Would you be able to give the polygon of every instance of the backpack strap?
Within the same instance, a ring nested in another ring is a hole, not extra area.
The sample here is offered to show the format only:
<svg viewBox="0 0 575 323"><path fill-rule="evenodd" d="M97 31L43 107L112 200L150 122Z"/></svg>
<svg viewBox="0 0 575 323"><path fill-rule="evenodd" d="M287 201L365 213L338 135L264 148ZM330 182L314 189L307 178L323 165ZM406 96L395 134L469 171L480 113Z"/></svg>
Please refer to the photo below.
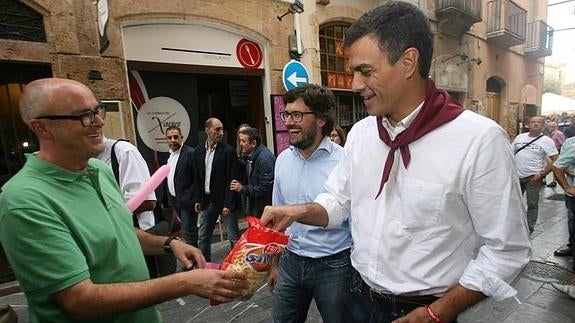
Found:
<svg viewBox="0 0 575 323"><path fill-rule="evenodd" d="M115 179L119 185L119 164L117 156L115 149L116 144L120 141L130 142L128 140L122 139L117 139L113 144L111 148L111 164Z"/></svg>
<svg viewBox="0 0 575 323"><path fill-rule="evenodd" d="M539 139L545 135L542 134L540 135L523 146L518 149L514 152L515 155L519 152L524 149L531 144Z"/></svg>
<svg viewBox="0 0 575 323"><path fill-rule="evenodd" d="M111 148L111 164L114 175L116 181L120 186L119 177L119 164L117 156L115 149L116 144L120 141L130 142L128 140L122 139L117 139L113 144ZM139 222L138 224L137 214L134 213L132 216L133 216L133 225L138 228L139 228Z"/></svg>

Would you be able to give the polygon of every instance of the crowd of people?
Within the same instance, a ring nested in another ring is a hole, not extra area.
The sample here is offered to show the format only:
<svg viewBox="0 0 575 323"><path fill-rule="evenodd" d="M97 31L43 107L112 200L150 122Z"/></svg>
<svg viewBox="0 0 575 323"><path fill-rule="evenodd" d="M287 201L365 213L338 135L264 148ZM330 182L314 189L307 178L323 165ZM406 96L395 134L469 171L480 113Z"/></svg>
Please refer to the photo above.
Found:
<svg viewBox="0 0 575 323"><path fill-rule="evenodd" d="M466 110L445 91L436 88L429 75L433 51L433 39L428 19L417 7L405 1L391 1L364 14L345 32L344 45L353 74L352 89L361 96L370 116L356 123L348 134L334 123L335 95L326 87L310 84L289 90L284 96L285 108L280 115L288 131L290 146L276 158L262 142L260 131L246 124L238 127L236 148L224 141L224 124L213 116L204 121L206 140L193 148L185 145L181 128L169 127L165 134L170 150L170 172L166 181L169 202L182 222L182 237L152 234L144 213L156 208L156 197L151 195L133 215L124 203L149 178L149 174L134 174L131 170L142 163L133 145L106 140L102 132L105 111L89 88L76 81L55 78L36 80L25 86L20 103L21 117L38 138L41 150L27 156L26 166L3 187L0 197L0 240L28 301L30 322L58 321L159 322L162 318L153 305L192 293L222 303L234 300L248 289L245 273L205 269L211 258L211 237L218 218L226 225L230 246L239 239L238 217L248 214L261 217L261 223L290 235L285 253L273 259L268 284L273 296L271 322L305 322L312 299L325 322L453 322L463 310L489 296L499 301L517 294L511 284L531 258L530 235L537 220L539 191L544 176L551 171L565 192L571 232L567 255L574 251L572 226L575 189L571 170L575 164L575 139L563 140L549 123L549 137L541 135L546 121L539 116L529 119L529 132L518 136L511 145L504 130L492 120ZM186 270L150 279L144 256L166 254L173 254ZM117 176L110 161L117 150L119 167ZM522 193L527 192L528 210L523 206ZM558 285L558 289L573 291L571 286Z"/></svg>

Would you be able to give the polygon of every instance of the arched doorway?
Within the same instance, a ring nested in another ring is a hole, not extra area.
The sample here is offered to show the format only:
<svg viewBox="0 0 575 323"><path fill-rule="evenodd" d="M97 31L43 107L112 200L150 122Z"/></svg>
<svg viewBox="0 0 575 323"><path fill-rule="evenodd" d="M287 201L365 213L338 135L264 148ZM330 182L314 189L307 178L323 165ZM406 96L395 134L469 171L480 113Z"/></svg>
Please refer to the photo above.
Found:
<svg viewBox="0 0 575 323"><path fill-rule="evenodd" d="M499 78L494 76L489 78L486 82L486 116L490 118L499 124L500 124L501 113L501 94L505 85L504 81Z"/></svg>

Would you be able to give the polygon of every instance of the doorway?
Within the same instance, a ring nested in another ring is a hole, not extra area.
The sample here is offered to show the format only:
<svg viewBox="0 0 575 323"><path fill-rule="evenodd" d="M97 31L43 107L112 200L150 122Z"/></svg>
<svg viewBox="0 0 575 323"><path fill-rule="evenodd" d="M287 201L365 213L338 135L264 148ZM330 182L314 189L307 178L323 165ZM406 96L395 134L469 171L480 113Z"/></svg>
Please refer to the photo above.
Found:
<svg viewBox="0 0 575 323"><path fill-rule="evenodd" d="M30 64L25 64L1 61L0 64L0 186L4 185L7 181L21 169L25 162L25 154L33 152L38 150L37 139L21 119L19 111L19 102L22 90L27 83L39 78L52 77L51 69L49 65ZM15 279L11 269L0 246L0 283L11 281Z"/></svg>

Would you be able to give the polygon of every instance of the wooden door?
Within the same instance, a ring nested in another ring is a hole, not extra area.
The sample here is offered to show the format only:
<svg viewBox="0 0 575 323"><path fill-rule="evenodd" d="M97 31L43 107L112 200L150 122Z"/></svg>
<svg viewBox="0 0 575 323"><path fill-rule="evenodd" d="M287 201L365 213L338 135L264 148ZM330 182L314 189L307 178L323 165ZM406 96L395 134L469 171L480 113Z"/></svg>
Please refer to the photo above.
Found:
<svg viewBox="0 0 575 323"><path fill-rule="evenodd" d="M486 116L490 118L499 124L500 122L500 101L501 97L499 93L493 92L486 92Z"/></svg>

